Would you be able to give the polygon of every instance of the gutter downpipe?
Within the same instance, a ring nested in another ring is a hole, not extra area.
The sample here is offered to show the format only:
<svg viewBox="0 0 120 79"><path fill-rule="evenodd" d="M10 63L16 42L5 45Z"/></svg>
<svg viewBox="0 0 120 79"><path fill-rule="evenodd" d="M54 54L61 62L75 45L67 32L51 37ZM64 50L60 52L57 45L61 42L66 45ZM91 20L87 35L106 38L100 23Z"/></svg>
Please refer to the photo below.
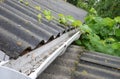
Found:
<svg viewBox="0 0 120 79"><path fill-rule="evenodd" d="M62 44L64 45L62 45L49 56L40 66L40 67L37 68L35 72L32 73L28 76L32 79L35 79L48 67L58 56L63 54L68 46L74 41L78 39L79 39L80 35L81 35L80 31L76 33L72 36L72 37L65 42Z"/></svg>

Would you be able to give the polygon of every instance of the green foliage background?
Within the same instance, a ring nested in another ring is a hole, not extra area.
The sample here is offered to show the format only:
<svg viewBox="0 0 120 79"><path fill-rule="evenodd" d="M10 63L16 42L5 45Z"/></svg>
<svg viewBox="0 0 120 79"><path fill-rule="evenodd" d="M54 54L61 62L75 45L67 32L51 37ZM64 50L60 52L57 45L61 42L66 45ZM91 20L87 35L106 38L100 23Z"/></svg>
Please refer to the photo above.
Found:
<svg viewBox="0 0 120 79"><path fill-rule="evenodd" d="M101 0L96 4L95 9L97 10L98 14L99 15L103 17L109 17L113 18L117 16L120 16L120 0Z"/></svg>
<svg viewBox="0 0 120 79"><path fill-rule="evenodd" d="M117 16L120 16L120 0L69 0L67 1L77 6L78 7L82 8L88 11L92 8L95 8L99 16L104 17L109 17L113 18Z"/></svg>
<svg viewBox="0 0 120 79"><path fill-rule="evenodd" d="M85 24L81 26L80 25L80 29L82 33L82 35L80 39L76 41L77 45L82 45L86 47L88 49L92 51L96 51L117 56L120 56L120 0L68 0L68 2L72 3L78 7L82 8L87 11L88 11L88 14L85 19Z"/></svg>

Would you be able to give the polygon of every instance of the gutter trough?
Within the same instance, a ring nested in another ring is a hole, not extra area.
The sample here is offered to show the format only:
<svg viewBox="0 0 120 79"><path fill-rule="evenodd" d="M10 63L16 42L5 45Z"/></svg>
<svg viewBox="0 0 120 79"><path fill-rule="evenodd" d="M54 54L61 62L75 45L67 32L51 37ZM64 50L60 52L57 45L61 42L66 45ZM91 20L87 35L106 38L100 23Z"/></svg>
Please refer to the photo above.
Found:
<svg viewBox="0 0 120 79"><path fill-rule="evenodd" d="M60 55L62 54L60 53L64 53L66 49L73 41L77 40L80 36L80 32L78 32L75 34L69 39L65 42L62 44L64 45L62 45L49 56L42 64L34 73L30 74L29 78L30 77L32 79L36 79L48 66Z"/></svg>
<svg viewBox="0 0 120 79"><path fill-rule="evenodd" d="M76 30L73 30L69 32L62 35L61 37L57 38L49 43L45 45L41 46L43 47L37 48L37 49L32 51L27 54L22 56L15 60L10 60L7 62L0 65L0 74L2 75L1 79L35 79L50 65L58 56L63 54L66 49L71 43L79 38L81 34L80 31L79 31L75 29ZM27 72L30 71L29 73L23 72L22 71L22 67L23 69L23 70L27 70L26 68L28 68L28 70ZM36 67L34 66L39 65ZM38 61L35 61L36 60Z"/></svg>

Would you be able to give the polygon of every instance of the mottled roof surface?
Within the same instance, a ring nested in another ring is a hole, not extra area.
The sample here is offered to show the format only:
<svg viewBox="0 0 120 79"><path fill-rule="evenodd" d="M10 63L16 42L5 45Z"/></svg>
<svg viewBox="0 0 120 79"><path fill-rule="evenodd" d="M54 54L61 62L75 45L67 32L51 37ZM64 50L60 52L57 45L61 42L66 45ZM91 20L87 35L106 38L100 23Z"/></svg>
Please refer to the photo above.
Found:
<svg viewBox="0 0 120 79"><path fill-rule="evenodd" d="M61 56L56 59L42 74L41 73L37 79L120 79L120 58L96 52L90 52L83 49L85 48L78 46L74 45L70 45L72 46L69 46L65 53Z"/></svg>
<svg viewBox="0 0 120 79"><path fill-rule="evenodd" d="M29 51L34 49L42 45L43 44L48 42L62 35L62 34L67 32L73 29L70 25L70 27L64 27L64 26L59 24L58 22L54 20L50 22L49 22L44 18L42 18L41 22L38 22L38 17L36 16L40 13L43 13L40 11L46 9L46 10L50 10L55 17L60 13L62 13L66 15L71 15L78 19L82 21L86 14L86 12L73 6L68 3L58 0L24 0L22 1L30 3L26 5L22 3L18 0L4 0L4 2L1 2L0 5L0 50L1 50L11 57L15 58L24 53L26 53L26 50ZM36 6L40 6L41 8L42 9L39 11L35 9L35 8Z"/></svg>

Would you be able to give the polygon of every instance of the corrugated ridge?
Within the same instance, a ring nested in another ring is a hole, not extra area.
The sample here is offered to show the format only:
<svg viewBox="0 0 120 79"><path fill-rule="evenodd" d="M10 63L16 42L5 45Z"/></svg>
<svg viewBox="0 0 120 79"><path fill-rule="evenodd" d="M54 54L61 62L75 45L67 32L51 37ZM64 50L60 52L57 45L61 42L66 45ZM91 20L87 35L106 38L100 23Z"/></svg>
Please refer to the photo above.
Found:
<svg viewBox="0 0 120 79"><path fill-rule="evenodd" d="M86 52L82 54L80 58L80 61L76 70L76 73L79 73L77 74L75 74L74 79L84 79L82 78L89 79L120 79L120 69L119 71L120 65L120 60L117 60L120 58L112 56L111 56L104 54L92 52Z"/></svg>
<svg viewBox="0 0 120 79"><path fill-rule="evenodd" d="M28 7L22 4L18 4L19 3L15 0L13 1L17 3L17 4L21 6L26 8L28 10L32 12L34 13L32 14L38 15L39 13L44 14L40 11L35 10L35 7L34 9L35 6L32 6L34 1L28 0L30 4L31 1L31 5ZM65 27L63 27L65 26L61 24L54 20L50 23L56 24L60 26L66 30L67 31L71 28ZM43 21L46 21L44 20L46 19L42 18ZM51 10L53 10L52 8ZM40 5L40 4L39 3L39 5ZM46 3L46 5L47 5L47 4ZM49 9L48 8L48 10L49 10ZM56 14L55 13L55 15L56 15Z"/></svg>
<svg viewBox="0 0 120 79"><path fill-rule="evenodd" d="M97 76L93 74L87 74L85 71L81 72L76 71L74 74L75 74L73 79L105 79L99 76Z"/></svg>
<svg viewBox="0 0 120 79"><path fill-rule="evenodd" d="M41 19L41 22L38 21L38 17L37 17L40 12L43 16L42 10L43 12L43 9L39 11L35 9L35 6L39 6L47 10L50 10L53 14L54 16L58 16L59 13L68 14L76 16L85 16L86 14L86 12L85 11L81 11L85 14L83 15L79 14L75 15L77 14L73 11L71 13L70 9L64 9L58 10L58 8L56 7L58 5L59 1L56 1L56 3L51 3L49 4L54 6L54 7L48 7L49 2L51 2L48 0L47 3L47 4L44 4L46 1L43 3L42 2L44 1L38 0L24 0L22 1L26 1L30 4L28 6L23 3L22 3L18 0L5 0L1 3L0 4L0 29L3 29L7 31L8 32L2 37L1 42L0 40L0 50L4 51L6 54L13 58L16 58L21 55L27 52L28 50L26 51L22 49L26 49L31 48L31 50L32 50L44 44L49 42L58 37L62 35L62 34L74 29L75 28L71 27L72 26L66 27L55 20L49 21L51 22L47 21L44 17ZM19 42L19 46L17 46L17 43L13 43L14 40L18 40L16 39L19 38L22 40ZM13 34L12 35L16 36L16 38L14 39L10 38L13 36L10 36L8 37L7 33ZM64 3L64 6L69 6L68 3ZM7 41L2 44L3 42L3 40L2 39L5 39ZM7 45L9 47L7 48L3 48L6 47L2 45ZM63 6L61 5L59 5L59 8L63 8ZM8 48L13 47L15 47L12 50ZM10 41L7 39L11 39L11 43L9 43ZM22 41L27 42L25 43L21 43ZM14 54L11 53L14 52ZM78 10L80 9L75 9ZM82 19L84 18L79 18ZM57 5L55 6L53 5ZM26 44L27 43L29 44ZM27 45L24 45L25 44Z"/></svg>
<svg viewBox="0 0 120 79"><path fill-rule="evenodd" d="M22 26L20 27L23 27L31 31L42 38L43 38L43 40L47 41L51 38L50 37L54 36L46 30L45 30L40 27L39 27L33 23L31 22L30 24L29 21L24 19L23 17L19 16L16 14L15 14L11 11L3 7L1 7L1 15L8 18L16 23L18 23L18 24ZM14 18L13 19L13 17L14 17Z"/></svg>
<svg viewBox="0 0 120 79"><path fill-rule="evenodd" d="M40 26L41 26L41 28L48 30L50 33L55 34L56 34L55 37L58 36L59 32L55 29L52 28L52 29L48 26L42 23L39 23L38 21L31 17L27 15L26 15L20 11L6 4L0 4L2 5L6 8L10 10L18 15L22 15L20 16L23 17L30 22L32 22L37 25Z"/></svg>
<svg viewBox="0 0 120 79"><path fill-rule="evenodd" d="M67 48L67 50L63 55L59 57L44 71L37 79L120 79L120 69L117 67L113 67L113 65L119 65L119 62L120 60L116 60L120 58L118 57L116 57L104 54L92 52L84 51L84 48L82 47L77 46L73 45L71 45L71 46ZM107 65L106 67L106 63L109 63L109 61L112 65L109 64L109 66ZM106 62L104 63L98 63L100 62ZM100 61L96 63L95 61Z"/></svg>
<svg viewBox="0 0 120 79"><path fill-rule="evenodd" d="M120 60L117 60L109 57L104 57L104 56L94 55L94 53L84 53L81 58L81 60L84 60L84 61L89 61L89 62L97 63L97 64L104 64L105 66L108 66L113 68L120 68ZM114 58L115 58L115 57Z"/></svg>
<svg viewBox="0 0 120 79"><path fill-rule="evenodd" d="M30 49L30 47L31 45L30 44L19 38L13 34L9 33L8 31L1 28L0 30L0 33L1 35L0 36L1 39L0 39L0 41L2 41L1 45L0 45L0 48L2 48L4 50L4 49L7 49L9 51L6 54L10 54L11 57L14 57L14 55L19 56L19 54L22 51L26 50L26 49ZM9 42L9 46L8 46L8 44L6 44L6 42ZM21 44L25 44L21 46ZM17 51L18 53L15 52L14 51ZM18 47L21 46L21 48ZM13 51L13 52L10 52L10 51ZM21 51L18 50L21 50ZM9 47L9 46L11 46ZM9 39L8 39L9 38ZM13 45L13 46L12 46Z"/></svg>
<svg viewBox="0 0 120 79"><path fill-rule="evenodd" d="M31 12L31 8L24 5L25 4L17 3L19 2L15 0L15 2L11 1L6 1L6 3L18 10L27 15L30 17L31 17L37 21L37 16L38 14L36 12L39 12L37 11L36 11L34 10L33 12L33 8ZM52 29L61 30L63 31L66 30L52 23L50 23L46 20L43 18L42 19L42 23L44 23L46 25L51 26ZM34 12L35 11L35 14Z"/></svg>
<svg viewBox="0 0 120 79"><path fill-rule="evenodd" d="M79 19L83 21L85 20L79 18L86 17L84 16L79 16L83 14L81 11L84 11L82 9L80 10L74 6L71 5L71 4L63 2L62 0L46 0L38 1L40 0L35 0L36 2L46 7L55 11L56 12L61 13L61 12L66 15L71 15L75 17L77 19ZM85 14L87 14L86 12ZM69 9L69 10L68 11L68 9ZM77 11L74 11L75 10Z"/></svg>

